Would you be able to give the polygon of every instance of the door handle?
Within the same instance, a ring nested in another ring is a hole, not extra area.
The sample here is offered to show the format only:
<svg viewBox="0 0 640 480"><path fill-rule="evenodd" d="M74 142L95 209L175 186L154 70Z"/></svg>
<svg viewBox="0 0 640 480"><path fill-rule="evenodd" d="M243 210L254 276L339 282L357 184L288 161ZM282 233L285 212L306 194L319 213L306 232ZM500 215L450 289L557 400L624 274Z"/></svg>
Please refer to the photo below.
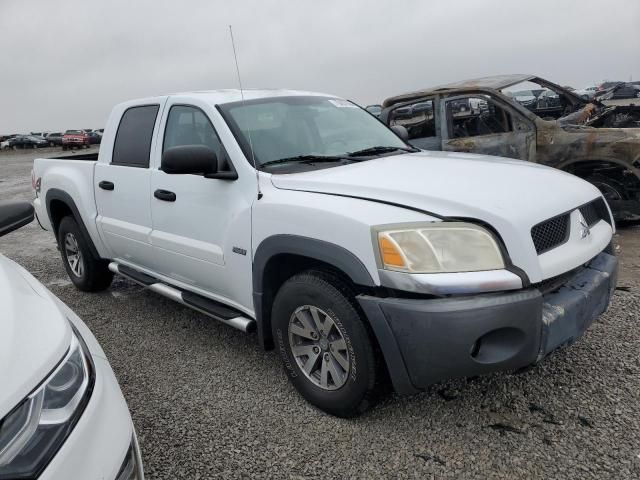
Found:
<svg viewBox="0 0 640 480"><path fill-rule="evenodd" d="M173 192L166 190L161 189L157 189L154 193L154 197L160 200L166 201L173 202L176 200L176 194Z"/></svg>
<svg viewBox="0 0 640 480"><path fill-rule="evenodd" d="M105 180L101 181L100 181L98 185L102 189L111 191L114 190L114 183L109 181L103 181Z"/></svg>

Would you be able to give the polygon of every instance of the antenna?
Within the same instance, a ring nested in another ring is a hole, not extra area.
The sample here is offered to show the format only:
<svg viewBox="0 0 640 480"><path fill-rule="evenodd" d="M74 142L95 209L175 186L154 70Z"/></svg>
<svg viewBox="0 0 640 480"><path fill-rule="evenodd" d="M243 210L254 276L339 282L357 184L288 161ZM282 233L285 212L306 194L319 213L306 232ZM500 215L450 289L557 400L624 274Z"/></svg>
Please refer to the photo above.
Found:
<svg viewBox="0 0 640 480"><path fill-rule="evenodd" d="M260 178L258 170L256 166L255 156L253 147L252 142L250 129L247 129L247 133L249 141L250 152L252 165L254 169L256 174L257 188L257 196L258 200L262 198L263 195L260 189ZM232 28L232 25L229 25L229 29L235 62L238 80L241 96L242 101L244 102L244 95L236 50Z"/></svg>

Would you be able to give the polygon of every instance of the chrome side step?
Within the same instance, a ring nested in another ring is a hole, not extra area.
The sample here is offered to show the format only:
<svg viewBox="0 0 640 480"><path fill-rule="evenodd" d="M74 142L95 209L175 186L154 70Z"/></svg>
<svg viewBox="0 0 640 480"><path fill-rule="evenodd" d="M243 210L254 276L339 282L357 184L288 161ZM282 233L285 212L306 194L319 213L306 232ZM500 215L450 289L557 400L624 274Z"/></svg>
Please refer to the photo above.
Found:
<svg viewBox="0 0 640 480"><path fill-rule="evenodd" d="M127 266L121 265L116 262L110 262L108 266L109 270L115 273L123 276L159 294L228 325L246 333L253 331L255 328L255 320L244 317L241 313L234 309L225 305L192 292L184 292L176 288L166 284L146 274L137 271Z"/></svg>

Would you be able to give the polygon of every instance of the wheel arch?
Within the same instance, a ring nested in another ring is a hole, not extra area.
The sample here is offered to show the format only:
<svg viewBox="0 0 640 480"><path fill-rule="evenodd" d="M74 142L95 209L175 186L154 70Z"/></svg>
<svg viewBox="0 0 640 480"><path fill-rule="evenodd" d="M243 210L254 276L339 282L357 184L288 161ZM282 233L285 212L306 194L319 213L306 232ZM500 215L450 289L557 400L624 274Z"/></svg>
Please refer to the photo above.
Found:
<svg viewBox="0 0 640 480"><path fill-rule="evenodd" d="M56 240L58 237L58 229L60 222L64 217L69 215L73 217L84 237L93 255L97 258L101 258L83 221L80 213L72 197L67 192L54 188L50 188L46 194L45 201L47 212Z"/></svg>
<svg viewBox="0 0 640 480"><path fill-rule="evenodd" d="M571 159L557 165L558 169L572 173L578 171L597 173L596 169L601 168L608 168L621 169L629 172L635 176L640 182L640 169L624 161L614 158L584 158L582 159ZM583 178L585 177L575 174Z"/></svg>
<svg viewBox="0 0 640 480"><path fill-rule="evenodd" d="M318 268L328 270L349 281L352 285L371 288L376 286L373 278L361 260L353 253L341 246L321 240L295 235L274 235L263 240L255 251L253 262L253 297L259 342L266 350L274 347L271 331L271 307L276 294L282 284L289 278L299 272L313 268Z"/></svg>
<svg viewBox="0 0 640 480"><path fill-rule="evenodd" d="M573 174L591 183L599 189L606 200L616 221L632 220L640 216L640 170L627 162L609 158L603 159L590 159L569 161L557 167L563 170Z"/></svg>

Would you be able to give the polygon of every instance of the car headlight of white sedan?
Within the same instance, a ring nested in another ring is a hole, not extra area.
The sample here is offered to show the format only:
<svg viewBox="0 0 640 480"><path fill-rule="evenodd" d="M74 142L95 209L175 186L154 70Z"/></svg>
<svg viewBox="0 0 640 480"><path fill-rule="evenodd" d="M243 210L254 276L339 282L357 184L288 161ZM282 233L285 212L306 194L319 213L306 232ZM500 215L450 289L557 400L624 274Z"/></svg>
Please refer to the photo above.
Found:
<svg viewBox="0 0 640 480"><path fill-rule="evenodd" d="M94 383L94 368L87 348L78 334L74 331L68 352L47 378L25 399L4 418L0 422L0 480L20 478L27 479L36 478L42 471L57 452L77 422L88 402Z"/></svg>
<svg viewBox="0 0 640 480"><path fill-rule="evenodd" d="M477 225L461 222L440 222L415 226L399 227L380 226L374 229L374 236L377 244L378 256L382 269L411 273L446 273L469 272L504 269L505 263L500 248L493 236L489 231Z"/></svg>

